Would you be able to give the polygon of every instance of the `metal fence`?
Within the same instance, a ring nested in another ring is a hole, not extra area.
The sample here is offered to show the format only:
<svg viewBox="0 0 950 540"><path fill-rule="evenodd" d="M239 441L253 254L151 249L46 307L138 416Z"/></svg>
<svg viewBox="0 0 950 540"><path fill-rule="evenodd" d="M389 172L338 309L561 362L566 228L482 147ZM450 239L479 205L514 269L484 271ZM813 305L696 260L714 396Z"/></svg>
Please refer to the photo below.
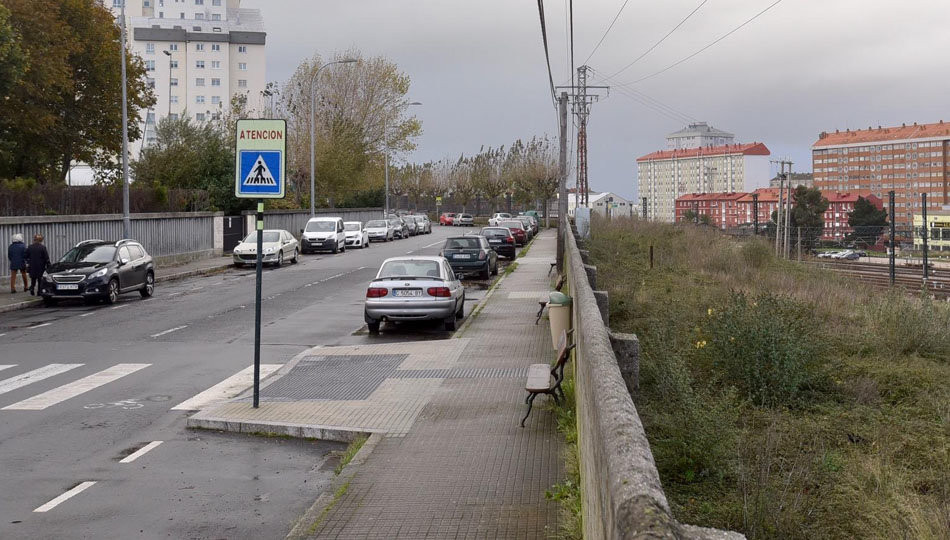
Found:
<svg viewBox="0 0 950 540"><path fill-rule="evenodd" d="M264 213L265 228L286 230L297 236L311 217L309 211L284 211L278 210ZM373 219L380 219L383 215L383 208L361 208L357 209L319 209L314 213L318 217L339 217L346 221L355 221L366 222ZM253 231L253 218L255 214L253 211L245 211L244 214L249 221L248 231Z"/></svg>
<svg viewBox="0 0 950 540"><path fill-rule="evenodd" d="M102 215L0 217L0 239L4 248L0 261L0 276L9 276L9 262L6 251L13 234L22 234L27 245L31 244L34 234L42 234L51 259L56 260L77 243L89 239L117 240L123 238L123 216L116 214ZM153 257L192 255L194 259L214 254L215 245L214 212L194 213L142 214L133 214L131 220L131 236L142 244Z"/></svg>

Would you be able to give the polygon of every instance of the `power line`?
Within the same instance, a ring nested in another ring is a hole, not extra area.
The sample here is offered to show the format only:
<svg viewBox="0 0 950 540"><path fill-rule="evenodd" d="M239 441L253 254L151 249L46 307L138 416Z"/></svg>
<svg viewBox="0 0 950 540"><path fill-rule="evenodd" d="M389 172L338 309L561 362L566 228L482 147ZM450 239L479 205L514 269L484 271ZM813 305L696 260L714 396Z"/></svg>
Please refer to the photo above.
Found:
<svg viewBox="0 0 950 540"><path fill-rule="evenodd" d="M573 0L569 0L569 14L570 36L570 54L571 74L572 86L574 86L574 74L575 70L574 57L574 43L573 20Z"/></svg>
<svg viewBox="0 0 950 540"><path fill-rule="evenodd" d="M543 0L538 0L539 13L543 44L546 60L546 62L549 78L550 89L553 103L557 106L556 94L551 67L548 45L543 3Z"/></svg>
<svg viewBox="0 0 950 540"><path fill-rule="evenodd" d="M603 42L606 37L617 21L627 4L628 4L629 0L625 0L623 4L610 24L607 28L602 36L592 51L584 62L586 65L595 53Z"/></svg>
<svg viewBox="0 0 950 540"><path fill-rule="evenodd" d="M708 0L702 0L699 5L695 8L671 30L652 46L631 62L610 76L616 76L625 71L654 50L699 10Z"/></svg>
<svg viewBox="0 0 950 540"><path fill-rule="evenodd" d="M598 77L603 80L611 84L612 88L620 92L627 97L659 113L681 122L688 123L697 121L696 118L677 109L642 92L636 89L614 80L610 76L605 76L598 72Z"/></svg>
<svg viewBox="0 0 950 540"><path fill-rule="evenodd" d="M663 69L633 81L629 84L635 84L651 78L661 74L685 62L703 52L731 35L756 19L781 2L783 0L777 0L763 10L717 39L695 52L684 58L670 65Z"/></svg>

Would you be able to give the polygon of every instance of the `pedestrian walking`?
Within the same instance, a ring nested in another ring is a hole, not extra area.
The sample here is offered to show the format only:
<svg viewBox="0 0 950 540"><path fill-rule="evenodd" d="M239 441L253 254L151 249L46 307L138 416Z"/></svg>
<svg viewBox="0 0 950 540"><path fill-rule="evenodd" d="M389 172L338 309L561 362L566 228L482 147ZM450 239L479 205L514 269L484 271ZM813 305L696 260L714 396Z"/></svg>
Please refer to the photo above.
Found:
<svg viewBox="0 0 950 540"><path fill-rule="evenodd" d="M42 234L36 234L31 245L26 250L26 258L30 280L30 294L35 295L39 292L37 284L41 279L41 277L50 264L50 259L47 249L43 244L44 238Z"/></svg>
<svg viewBox="0 0 950 540"><path fill-rule="evenodd" d="M16 293L16 285L17 271L21 275L25 292L28 288L26 268L26 248L22 234L14 234L10 245L8 248L8 258L10 266L11 275L10 280L11 293Z"/></svg>

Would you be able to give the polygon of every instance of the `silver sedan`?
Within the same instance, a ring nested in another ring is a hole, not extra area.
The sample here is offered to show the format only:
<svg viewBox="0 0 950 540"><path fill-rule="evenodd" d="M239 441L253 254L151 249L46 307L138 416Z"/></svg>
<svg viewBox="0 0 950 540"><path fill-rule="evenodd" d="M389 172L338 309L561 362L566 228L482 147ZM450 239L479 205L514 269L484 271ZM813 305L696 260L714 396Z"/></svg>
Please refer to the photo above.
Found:
<svg viewBox="0 0 950 540"><path fill-rule="evenodd" d="M457 320L464 316L465 291L445 257L435 256L404 256L384 260L376 277L367 288L364 312L364 318L371 333L378 333L382 322L441 320L447 332L455 329Z"/></svg>

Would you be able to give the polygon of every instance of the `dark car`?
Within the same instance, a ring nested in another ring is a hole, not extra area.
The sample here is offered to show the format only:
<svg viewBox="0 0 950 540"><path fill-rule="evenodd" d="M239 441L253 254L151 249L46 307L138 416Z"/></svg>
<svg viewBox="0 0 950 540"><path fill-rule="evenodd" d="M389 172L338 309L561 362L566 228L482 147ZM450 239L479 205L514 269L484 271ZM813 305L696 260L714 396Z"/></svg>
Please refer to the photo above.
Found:
<svg viewBox="0 0 950 540"><path fill-rule="evenodd" d="M519 220L504 220L498 225L501 227L508 228L514 236L517 246L525 245L528 241L528 236L523 222Z"/></svg>
<svg viewBox="0 0 950 540"><path fill-rule="evenodd" d="M407 224L402 218L398 217L390 217L389 220L394 228L394 234L396 238L401 239L409 238L410 234L409 228Z"/></svg>
<svg viewBox="0 0 950 540"><path fill-rule="evenodd" d="M515 259L517 251L516 242L511 230L505 227L485 227L481 229L480 234L488 240L490 246L498 255L503 256L509 259Z"/></svg>
<svg viewBox="0 0 950 540"><path fill-rule="evenodd" d="M482 236L470 235L447 238L441 254L448 260L454 272L461 275L478 273L481 279L489 280L491 275L498 275L498 254L491 248L487 239Z"/></svg>
<svg viewBox="0 0 950 540"><path fill-rule="evenodd" d="M40 292L46 305L51 305L62 299L82 299L90 303L100 299L110 304L115 303L120 294L138 291L144 299L153 295L155 279L153 259L137 241L126 239L117 242L108 242L100 240L90 240L79 243L49 268L42 278Z"/></svg>

